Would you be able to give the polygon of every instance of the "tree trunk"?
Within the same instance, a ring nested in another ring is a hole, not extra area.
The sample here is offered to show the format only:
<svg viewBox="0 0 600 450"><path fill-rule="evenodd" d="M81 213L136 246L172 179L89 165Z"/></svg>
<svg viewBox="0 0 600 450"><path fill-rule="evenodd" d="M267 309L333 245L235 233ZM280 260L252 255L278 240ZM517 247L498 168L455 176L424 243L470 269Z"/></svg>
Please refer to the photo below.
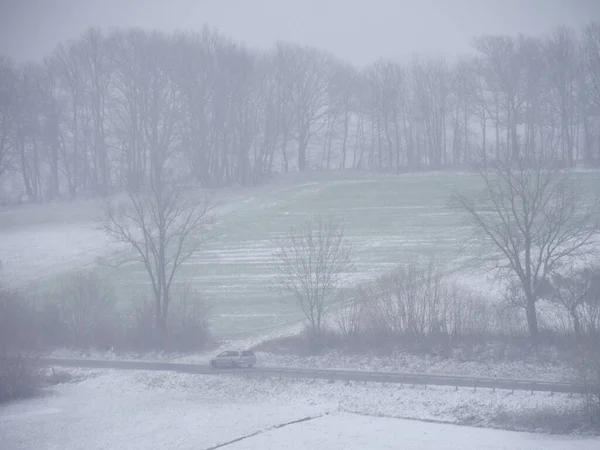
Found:
<svg viewBox="0 0 600 450"><path fill-rule="evenodd" d="M330 169L331 157L331 152L333 140L333 135L335 123L335 117L331 122L327 142L326 163L326 168L329 172Z"/></svg>
<svg viewBox="0 0 600 450"><path fill-rule="evenodd" d="M162 325L162 309L161 305L162 297L162 293L160 292L155 292L155 331L157 332L161 329Z"/></svg>
<svg viewBox="0 0 600 450"><path fill-rule="evenodd" d="M581 323L579 317L577 313L577 307L575 306L571 306L573 307L569 308L569 312L573 321L573 325L575 336L577 337L581 336Z"/></svg>
<svg viewBox="0 0 600 450"><path fill-rule="evenodd" d="M168 310L170 298L169 297L169 291L165 285L163 288L162 310L161 317L161 337L166 337L168 330Z"/></svg>
<svg viewBox="0 0 600 450"><path fill-rule="evenodd" d="M344 126L344 132L342 146L342 158L340 166L340 169L343 170L346 168L347 150L347 141L349 129L349 115L347 111L345 115Z"/></svg>
<svg viewBox="0 0 600 450"><path fill-rule="evenodd" d="M535 299L528 297L526 307L526 314L529 333L531 338L534 343L537 341L538 333L538 324Z"/></svg>
<svg viewBox="0 0 600 450"><path fill-rule="evenodd" d="M487 164L487 155L486 138L487 138L486 134L487 122L486 118L485 111L483 112L482 121L482 159L484 164Z"/></svg>
<svg viewBox="0 0 600 450"><path fill-rule="evenodd" d="M304 141L300 141L300 144L298 148L298 170L301 172L305 172L307 168L306 155L306 145Z"/></svg>
<svg viewBox="0 0 600 450"><path fill-rule="evenodd" d="M499 105L498 100L496 95L494 96L495 104L495 134L496 160L499 161L501 160L500 149L500 133L499 110Z"/></svg>

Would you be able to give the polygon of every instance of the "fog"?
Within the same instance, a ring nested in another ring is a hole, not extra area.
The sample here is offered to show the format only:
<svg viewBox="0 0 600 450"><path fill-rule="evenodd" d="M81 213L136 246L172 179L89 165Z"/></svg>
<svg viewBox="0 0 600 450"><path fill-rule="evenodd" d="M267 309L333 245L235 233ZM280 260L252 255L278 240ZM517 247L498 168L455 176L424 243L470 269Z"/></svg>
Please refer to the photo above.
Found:
<svg viewBox="0 0 600 450"><path fill-rule="evenodd" d="M412 440L423 449L492 448L600 450L600 0L124 0L0 0L0 449L211 448L346 448L389 449L412 442L403 426L417 433L419 420L460 424L460 429L432 422ZM388 428L390 447L380 446Z"/></svg>
<svg viewBox="0 0 600 450"><path fill-rule="evenodd" d="M452 55L469 52L473 36L484 34L542 34L559 25L578 27L582 24L600 17L600 2L593 0L501 0L372 0L367 2L355 0L131 0L125 2L118 0L0 0L0 54L6 54L19 61L42 58L63 40L75 38L89 27L141 27L166 31L200 29L205 22L237 41L259 48L268 48L278 40L313 46L333 52L337 56L355 64L367 64L381 57L404 59L415 53Z"/></svg>

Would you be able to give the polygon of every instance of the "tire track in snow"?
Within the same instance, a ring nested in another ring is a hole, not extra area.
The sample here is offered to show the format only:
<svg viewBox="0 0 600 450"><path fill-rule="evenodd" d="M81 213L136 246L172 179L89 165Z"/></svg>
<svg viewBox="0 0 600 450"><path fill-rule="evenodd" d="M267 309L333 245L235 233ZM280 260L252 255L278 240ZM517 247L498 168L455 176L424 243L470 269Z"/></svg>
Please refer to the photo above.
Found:
<svg viewBox="0 0 600 450"><path fill-rule="evenodd" d="M230 445L273 430L282 428L296 424L314 420L321 418L328 415L330 413L326 413L316 416L310 416L276 425L267 428L232 440L224 443L218 444L214 446L206 448L205 450L216 450Z"/></svg>

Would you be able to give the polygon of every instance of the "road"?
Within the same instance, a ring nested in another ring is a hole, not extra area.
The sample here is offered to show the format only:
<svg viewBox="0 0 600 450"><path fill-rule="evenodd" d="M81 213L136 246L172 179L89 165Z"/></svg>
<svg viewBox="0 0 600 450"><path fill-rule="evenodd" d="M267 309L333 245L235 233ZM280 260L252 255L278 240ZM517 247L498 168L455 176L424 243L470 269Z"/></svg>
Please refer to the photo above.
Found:
<svg viewBox="0 0 600 450"><path fill-rule="evenodd" d="M265 367L258 366L251 369L212 369L208 364L121 360L68 359L58 358L45 358L40 361L47 366L133 370L168 371L192 374L205 374L216 375L225 373L237 375L303 379L324 379L334 381L354 381L388 383L414 385L429 385L477 388L490 388L497 389L563 393L584 393L584 387L573 383L551 382L542 381L475 377L466 377L446 375L415 374L391 372L374 372L354 370Z"/></svg>

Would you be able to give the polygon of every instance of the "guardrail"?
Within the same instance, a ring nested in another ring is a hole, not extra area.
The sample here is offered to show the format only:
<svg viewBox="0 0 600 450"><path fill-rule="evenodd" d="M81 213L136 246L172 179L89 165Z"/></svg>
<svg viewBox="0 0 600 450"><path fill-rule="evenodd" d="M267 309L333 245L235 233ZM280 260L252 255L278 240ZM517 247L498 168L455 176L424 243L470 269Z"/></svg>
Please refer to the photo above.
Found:
<svg viewBox="0 0 600 450"><path fill-rule="evenodd" d="M40 361L44 364L51 366L137 370L168 371L193 374L207 374L216 375L225 373L237 375L304 379L323 379L333 381L340 381L371 382L407 385L429 385L471 388L475 390L480 388L529 391L534 392L544 392L578 394L586 392L585 386L574 383L553 382L499 378L469 377L446 375L385 372L338 369L315 369L284 367L258 367L250 369L213 369L205 364L144 361L45 358Z"/></svg>
<svg viewBox="0 0 600 450"><path fill-rule="evenodd" d="M550 382L535 380L526 380L495 378L473 377L466 377L443 375L385 372L377 372L331 369L310 369L290 368L258 367L250 371L245 371L244 374L249 375L276 376L290 378L305 378L350 381L387 383L391 384L451 386L456 388L463 387L476 389L481 388L530 391L535 392L566 393L574 394L585 392L585 387L574 383L556 382Z"/></svg>

